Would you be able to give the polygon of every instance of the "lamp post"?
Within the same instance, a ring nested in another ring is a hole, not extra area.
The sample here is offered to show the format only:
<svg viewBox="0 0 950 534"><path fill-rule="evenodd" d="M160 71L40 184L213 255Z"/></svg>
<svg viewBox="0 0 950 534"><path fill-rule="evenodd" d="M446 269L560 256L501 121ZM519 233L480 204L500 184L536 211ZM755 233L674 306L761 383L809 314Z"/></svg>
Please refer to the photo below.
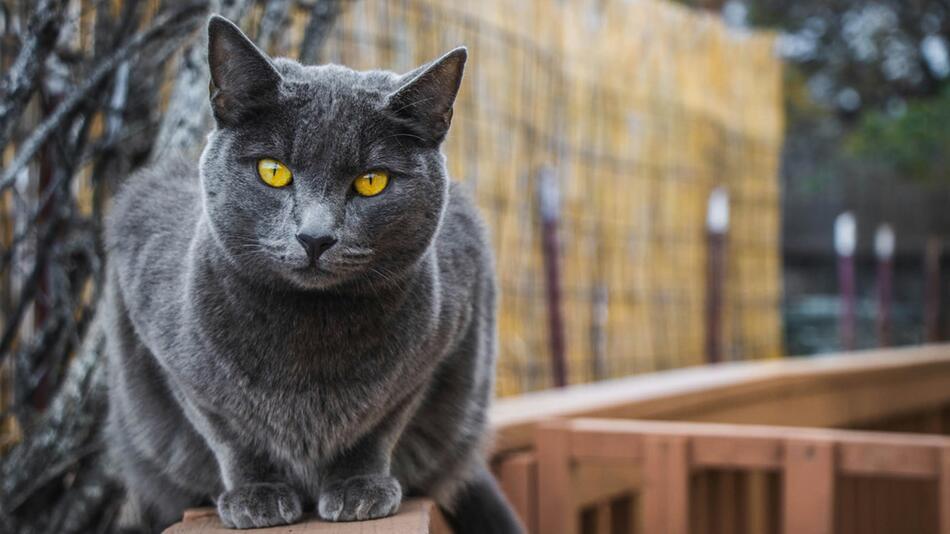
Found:
<svg viewBox="0 0 950 534"><path fill-rule="evenodd" d="M567 365L565 353L564 326L561 304L561 292L559 263L560 245L558 238L558 229L561 211L559 183L553 169L545 168L539 173L538 198L542 225L542 245L548 312L549 342L550 344L553 382L556 387L563 387L567 385Z"/></svg>
<svg viewBox="0 0 950 534"><path fill-rule="evenodd" d="M892 342L891 312L893 287L893 257L896 239L892 227L888 224L881 224L875 234L874 247L877 260L877 312L876 323L879 346L884 347L890 346Z"/></svg>
<svg viewBox="0 0 950 534"><path fill-rule="evenodd" d="M925 340L930 343L940 341L940 327L939 329L941 278L940 266L942 251L942 243L939 237L931 236L926 243L924 263L925 279L924 312L925 334Z"/></svg>
<svg viewBox="0 0 950 534"><path fill-rule="evenodd" d="M712 363L723 361L723 319L724 292L726 269L726 238L729 227L729 198L727 190L723 187L717 187L711 193L708 201L706 226L707 232L706 333L705 337L707 362Z"/></svg>
<svg viewBox="0 0 950 534"><path fill-rule="evenodd" d="M834 244L838 259L838 273L840 296L840 340L842 350L849 351L854 350L855 346L855 276L854 253L856 248L857 228L855 217L851 212L843 212L836 218L834 226Z"/></svg>

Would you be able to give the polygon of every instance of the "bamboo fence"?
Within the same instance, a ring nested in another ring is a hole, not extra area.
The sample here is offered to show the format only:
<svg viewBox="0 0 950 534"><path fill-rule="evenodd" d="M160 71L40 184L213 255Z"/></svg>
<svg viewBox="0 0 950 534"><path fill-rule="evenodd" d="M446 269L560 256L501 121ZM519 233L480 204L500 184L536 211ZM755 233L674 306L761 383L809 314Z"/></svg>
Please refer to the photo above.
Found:
<svg viewBox="0 0 950 534"><path fill-rule="evenodd" d="M707 196L715 186L729 189L733 225L728 241L723 354L734 360L776 357L782 354L778 166L783 128L780 61L774 56L772 34L727 29L717 17L659 0L525 0L519 1L349 0L316 57L316 61L406 71L462 43L469 47L470 57L445 151L452 176L470 185L489 224L496 254L500 288L498 393L507 396L552 385L538 198L542 186L556 191L561 211L558 230L568 380L577 383L703 362L706 247L704 229ZM298 58L311 8L303 2L289 2L289 11L269 52ZM84 206L92 206L90 168L73 188ZM243 23L254 35L265 13L264 3L256 3ZM82 13L77 39L92 39L94 7ZM163 94L168 99L172 80L165 80ZM554 180L540 180L546 169Z"/></svg>

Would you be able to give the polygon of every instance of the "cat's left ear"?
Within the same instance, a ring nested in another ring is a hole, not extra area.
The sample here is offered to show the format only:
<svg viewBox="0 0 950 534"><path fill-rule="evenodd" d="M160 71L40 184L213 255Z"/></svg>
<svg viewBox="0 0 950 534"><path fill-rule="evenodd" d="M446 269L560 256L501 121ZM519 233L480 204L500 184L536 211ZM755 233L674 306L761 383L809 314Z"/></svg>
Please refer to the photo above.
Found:
<svg viewBox="0 0 950 534"><path fill-rule="evenodd" d="M450 125L453 113L452 107L459 89L467 56L467 48L458 47L435 61L405 75L406 81L396 91L389 95L387 105L389 112L407 121L419 133L424 135L426 139L438 144L444 139Z"/></svg>
<svg viewBox="0 0 950 534"><path fill-rule="evenodd" d="M221 16L213 15L208 22L208 59L211 77L210 94L211 103L214 115L219 124L227 124L237 122L246 117L254 110L274 103L282 77L268 57L232 22Z"/></svg>

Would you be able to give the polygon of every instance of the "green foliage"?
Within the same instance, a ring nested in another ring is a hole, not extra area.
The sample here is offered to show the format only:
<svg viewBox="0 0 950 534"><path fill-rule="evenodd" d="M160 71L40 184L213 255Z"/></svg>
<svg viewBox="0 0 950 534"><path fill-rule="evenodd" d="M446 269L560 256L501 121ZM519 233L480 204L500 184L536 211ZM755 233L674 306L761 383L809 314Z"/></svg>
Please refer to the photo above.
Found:
<svg viewBox="0 0 950 534"><path fill-rule="evenodd" d="M904 112L896 115L877 111L864 113L860 121L848 140L847 146L852 155L880 166L909 180L930 183L950 183L950 87L934 98L912 101Z"/></svg>

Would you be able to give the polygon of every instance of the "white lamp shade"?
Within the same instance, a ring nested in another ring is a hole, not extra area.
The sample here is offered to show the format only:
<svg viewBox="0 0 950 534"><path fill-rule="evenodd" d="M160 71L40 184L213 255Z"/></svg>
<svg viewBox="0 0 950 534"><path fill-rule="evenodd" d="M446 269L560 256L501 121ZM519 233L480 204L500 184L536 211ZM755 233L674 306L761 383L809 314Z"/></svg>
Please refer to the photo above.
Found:
<svg viewBox="0 0 950 534"><path fill-rule="evenodd" d="M729 227L729 198L728 193L724 187L716 187L710 194L708 202L707 215L707 229L711 232L721 234L726 233Z"/></svg>
<svg viewBox="0 0 950 534"><path fill-rule="evenodd" d="M881 260L889 259L893 256L896 243L895 233L890 225L885 223L879 226L875 234L875 239L874 243L876 256Z"/></svg>
<svg viewBox="0 0 950 534"><path fill-rule="evenodd" d="M836 218L834 226L834 243L836 252L840 256L848 257L853 256L856 248L857 232L857 227L854 215L850 212L843 212Z"/></svg>

